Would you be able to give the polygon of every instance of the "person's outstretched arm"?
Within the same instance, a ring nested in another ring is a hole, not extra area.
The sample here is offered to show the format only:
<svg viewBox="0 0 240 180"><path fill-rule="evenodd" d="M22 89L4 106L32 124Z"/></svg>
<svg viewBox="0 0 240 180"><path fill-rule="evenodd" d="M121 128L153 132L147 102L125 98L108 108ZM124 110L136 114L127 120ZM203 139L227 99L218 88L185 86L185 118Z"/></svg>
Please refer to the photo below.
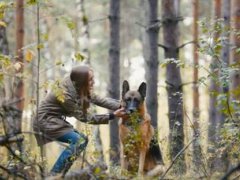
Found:
<svg viewBox="0 0 240 180"><path fill-rule="evenodd" d="M112 110L116 110L120 108L120 104L121 104L119 100L114 99L110 98L104 98L97 96L99 95L93 94L91 97L91 103L92 103L99 106Z"/></svg>
<svg viewBox="0 0 240 180"><path fill-rule="evenodd" d="M61 103L65 111L67 112L68 116L72 116L79 120L79 121L91 124L108 124L108 122L116 117L120 117L124 115L125 115L125 111L123 108L119 109L120 105L120 103L109 103L109 102L104 104L109 106L112 104L114 104L114 108L118 109L117 110L112 113L101 114L97 114L86 112L85 113L83 112L81 107L71 98L65 98L65 101ZM118 108L117 107L118 105Z"/></svg>

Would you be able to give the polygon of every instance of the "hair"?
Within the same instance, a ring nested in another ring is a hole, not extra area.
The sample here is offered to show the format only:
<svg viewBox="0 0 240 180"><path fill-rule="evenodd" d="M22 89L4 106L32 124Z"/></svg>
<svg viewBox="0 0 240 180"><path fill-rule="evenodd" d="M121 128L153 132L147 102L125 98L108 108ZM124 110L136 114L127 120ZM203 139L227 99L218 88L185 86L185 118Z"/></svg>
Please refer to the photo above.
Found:
<svg viewBox="0 0 240 180"><path fill-rule="evenodd" d="M80 66L73 67L70 74L70 78L74 85L76 90L79 95L81 100L80 105L81 105L83 109L83 113L86 114L87 110L89 107L90 94L89 85L89 72L93 70L88 66L84 65L80 65Z"/></svg>

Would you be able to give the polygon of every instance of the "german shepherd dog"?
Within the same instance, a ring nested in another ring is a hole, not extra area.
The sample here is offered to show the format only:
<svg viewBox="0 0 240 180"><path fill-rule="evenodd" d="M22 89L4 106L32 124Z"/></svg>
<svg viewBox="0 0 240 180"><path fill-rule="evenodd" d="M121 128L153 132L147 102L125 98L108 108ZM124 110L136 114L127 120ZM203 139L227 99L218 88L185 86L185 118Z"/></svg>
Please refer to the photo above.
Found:
<svg viewBox="0 0 240 180"><path fill-rule="evenodd" d="M147 84L143 82L139 87L137 91L129 90L129 83L125 80L122 86L122 107L124 107L128 115L124 117L119 120L119 127L120 149L121 167L123 173L125 169L130 172L138 172L139 176L144 174L153 170L157 166L157 162L162 162L162 159L160 150L159 145L155 145L157 141L153 139L154 133L154 129L151 124L151 120L150 116L147 112L145 105L145 100Z"/></svg>

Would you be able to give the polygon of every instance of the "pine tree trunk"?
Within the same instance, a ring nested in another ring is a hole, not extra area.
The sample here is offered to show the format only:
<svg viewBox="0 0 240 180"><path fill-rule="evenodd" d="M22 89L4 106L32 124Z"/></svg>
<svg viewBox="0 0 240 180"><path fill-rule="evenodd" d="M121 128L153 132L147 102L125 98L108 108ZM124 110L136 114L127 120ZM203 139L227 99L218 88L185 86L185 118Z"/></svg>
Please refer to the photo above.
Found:
<svg viewBox="0 0 240 180"><path fill-rule="evenodd" d="M9 55L8 40L7 41L6 28L4 26L0 26L0 50L1 54L5 55ZM0 82L2 84L4 84L4 85L1 85L0 90L0 95L1 99L0 101L0 105L2 104L6 97L6 93L4 92L8 91L5 86L4 87L5 83L9 83L7 82L4 81L5 78L3 80L4 82ZM2 68L0 65L0 69Z"/></svg>
<svg viewBox="0 0 240 180"><path fill-rule="evenodd" d="M157 94L158 86L158 69L159 65L158 56L158 43L159 25L157 25L158 21L158 1L156 0L149 0L146 4L147 12L147 28L145 34L146 32L146 47L144 48L146 52L145 59L145 69L146 73L145 74L147 85L146 105L147 105L148 112L150 115L152 124L157 131L158 125L158 92Z"/></svg>
<svg viewBox="0 0 240 180"><path fill-rule="evenodd" d="M76 0L77 14L78 12L77 19L77 25L78 25L76 29L76 40L75 45L77 52L80 50L82 51L86 57L84 61L86 64L90 64L90 53L89 48L90 38L89 27L88 18L85 11L85 1L83 0ZM80 35L82 37L80 38L84 38L84 43L80 44L82 45L80 46L79 45L78 39ZM79 29L81 29L83 33L81 34L80 34ZM82 48L80 49L79 47L80 47Z"/></svg>
<svg viewBox="0 0 240 180"><path fill-rule="evenodd" d="M23 73L23 62L24 64L23 57L23 51L22 49L24 45L24 0L17 0L16 3L16 47L17 63L18 61L21 65L21 68L15 73ZM14 94L16 100L23 98L24 94L24 88L23 79L21 78L16 78L16 87L15 96ZM19 101L17 104L17 108L22 111L24 107L24 101ZM21 122L17 128L21 129Z"/></svg>
<svg viewBox="0 0 240 180"><path fill-rule="evenodd" d="M227 0L222 0L221 12L221 16L223 20L224 27L224 31L221 35L224 40L222 43L222 48L221 55L222 65L221 70L219 75L220 77L220 87L219 91L221 96L224 97L223 103L221 103L218 122L218 127L217 132L220 137L221 132L221 128L223 128L223 124L225 123L225 119L227 118L227 114L223 113L222 110L228 107L229 99L229 84L228 80L226 76L226 71L222 71L229 67L230 47L230 38L229 34L230 24L231 8L230 10L231 5L231 1ZM220 171L225 172L228 170L229 163L227 150L223 151L225 152L222 152L221 156L218 160L217 165L221 168Z"/></svg>
<svg viewBox="0 0 240 180"><path fill-rule="evenodd" d="M240 66L239 64L240 60L240 53L237 53L236 51L240 46L240 39L236 34L232 33L231 40L231 44L233 45L233 49L230 55L230 60L231 64L235 64L235 68L239 68ZM232 14L231 19L232 23L232 27L238 32L240 31L240 1L238 0L232 0L231 3L231 8ZM232 74L231 75L232 82L231 83L231 90L238 90L239 92L240 76L240 70L236 71ZM239 100L240 98L240 93L234 95L233 94L231 98L234 100ZM238 105L239 108L239 102L237 105ZM239 117L239 114L238 115Z"/></svg>
<svg viewBox="0 0 240 180"><path fill-rule="evenodd" d="M210 70L213 76L211 77L210 81L209 92L210 96L209 103L209 119L208 138L208 143L209 147L208 148L208 152L213 154L212 155L214 156L215 148L216 143L219 137L218 138L217 131L218 121L219 115L217 109L217 98L216 94L220 93L219 92L219 86L217 85L217 81L216 76L217 78L219 73L218 71L219 67L217 58L213 57L212 58L210 66ZM215 21L221 17L221 0L215 0L214 3L214 18L213 18ZM208 162L209 163L209 167L212 171L213 170L215 169L214 165L215 157L212 158L214 159L210 158ZM219 36L219 34L217 31L214 35L215 36L213 38L215 43Z"/></svg>
<svg viewBox="0 0 240 180"><path fill-rule="evenodd" d="M184 129L183 108L183 95L182 82L179 68L176 63L168 63L166 68L166 78L168 99L169 123L170 132L169 136L170 156L171 160L183 149L184 145L184 132L183 127ZM178 19L179 18L177 13L178 7L176 7L173 0L162 0L162 8L163 32L164 44L165 48L164 55L166 59L171 59L178 60L179 56L178 41L179 36ZM175 173L185 173L186 169L185 158L184 152L178 161L173 168Z"/></svg>
<svg viewBox="0 0 240 180"><path fill-rule="evenodd" d="M199 106L199 90L197 82L198 82L198 67L199 63L198 48L197 43L198 45L198 34L199 36L198 27L199 7L199 0L194 0L193 3L193 38L194 42L193 49L193 59L194 63L193 76L193 83L194 81L193 88L193 138L198 137L193 143L193 163L197 171L203 164L203 162L202 160L203 156L201 147L200 138L201 137L200 134L199 120L200 115Z"/></svg>
<svg viewBox="0 0 240 180"><path fill-rule="evenodd" d="M155 130L155 133L158 134L158 69L159 65L158 56L158 36L159 32L158 13L158 1L156 0L149 0L147 1L142 1L141 4L143 8L144 6L145 12L145 21L143 17L142 19L146 22L147 26L143 35L143 53L145 61L145 74L147 85L146 103L148 112L150 114L151 118L151 122ZM156 148L157 153L159 156L158 155L158 159L163 165L163 161L161 152L158 143L155 143L154 147L151 148Z"/></svg>
<svg viewBox="0 0 240 180"><path fill-rule="evenodd" d="M4 109L4 113L5 125L6 134L11 136L22 132L21 124L22 118L22 114L24 103L23 99L24 94L23 89L23 79L19 77L15 76L13 88L13 92L12 96L10 100L7 104ZM24 9L23 4L24 6L24 1L22 0L17 0L16 3L16 47L17 63L21 64L20 68L16 70L16 73L22 74L23 72L23 54L22 49L23 45L24 31L23 26L24 28L23 22L24 24ZM15 143L17 144L11 144L11 148L15 151L16 150L22 151L22 143L20 142Z"/></svg>
<svg viewBox="0 0 240 180"><path fill-rule="evenodd" d="M109 65L109 75L110 79L109 83L108 90L109 97L116 99L119 99L120 91L120 38L120 0L111 0L110 3L110 13L109 17L110 23L110 34ZM119 162L119 146L118 129L118 125L117 120L112 120L114 121L110 121L110 160L112 164L118 164Z"/></svg>

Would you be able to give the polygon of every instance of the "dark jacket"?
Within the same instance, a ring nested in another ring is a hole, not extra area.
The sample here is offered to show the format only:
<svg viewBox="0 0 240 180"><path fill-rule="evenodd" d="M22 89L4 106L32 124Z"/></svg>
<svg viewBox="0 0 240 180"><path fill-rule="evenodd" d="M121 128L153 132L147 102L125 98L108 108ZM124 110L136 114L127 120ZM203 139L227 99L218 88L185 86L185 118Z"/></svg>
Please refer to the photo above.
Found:
<svg viewBox="0 0 240 180"><path fill-rule="evenodd" d="M81 101L81 97L77 93L75 87L74 87L69 75L64 78L64 79L60 85L60 88L63 88L64 96L64 102L59 101L54 93L51 91L41 103L39 108L37 117L34 120L33 127L38 144L39 145L43 145L54 140L67 133L74 130L72 125L66 121L66 117L74 117L78 120L86 123L93 124L107 124L109 120L109 114L95 115L96 114L83 113L81 109L83 109L79 103ZM90 102L97 105L108 109L115 110L120 107L120 102L116 100L109 98L101 98L93 94L91 97Z"/></svg>

